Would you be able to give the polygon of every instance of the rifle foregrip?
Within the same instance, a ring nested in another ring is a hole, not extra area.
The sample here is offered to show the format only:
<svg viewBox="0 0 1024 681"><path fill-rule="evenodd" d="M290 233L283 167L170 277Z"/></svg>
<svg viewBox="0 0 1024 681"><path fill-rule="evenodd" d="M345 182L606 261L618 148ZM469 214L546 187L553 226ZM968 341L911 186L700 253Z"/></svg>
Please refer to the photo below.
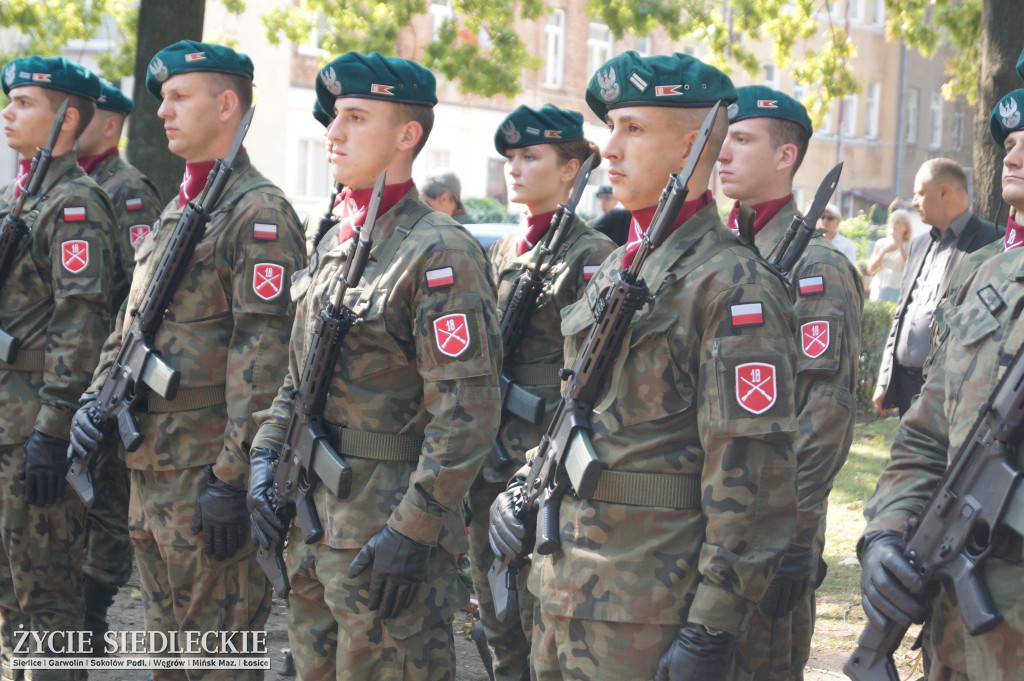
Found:
<svg viewBox="0 0 1024 681"><path fill-rule="evenodd" d="M20 348L20 339L0 329L0 360L8 364L15 364L18 352Z"/></svg>
<svg viewBox="0 0 1024 681"><path fill-rule="evenodd" d="M272 586L280 598L287 598L290 591L290 584L288 579L280 540L269 548L265 548L261 545L257 545L256 558L257 562L263 570Z"/></svg>
<svg viewBox="0 0 1024 681"><path fill-rule="evenodd" d="M843 668L844 673L854 681L901 681L892 658L892 653L898 646L906 630L899 631L896 627L891 626L883 630L869 619L859 639L857 647Z"/></svg>
<svg viewBox="0 0 1024 681"><path fill-rule="evenodd" d="M95 492L91 474L89 470L88 462L83 458L75 456L73 458L66 476L66 480L82 501L86 508L90 508L94 501L95 497Z"/></svg>
<svg viewBox="0 0 1024 681"><path fill-rule="evenodd" d="M126 408L118 412L117 421L118 431L123 444L127 452L133 452L137 450L144 440L144 436L139 430L138 425L130 409Z"/></svg>
<svg viewBox="0 0 1024 681"><path fill-rule="evenodd" d="M539 555L550 555L561 546L559 530L560 515L559 508L561 499L559 495L551 494L545 494L543 500L538 509L537 526L537 534L535 550Z"/></svg>
<svg viewBox="0 0 1024 681"><path fill-rule="evenodd" d="M295 519L299 526L303 534L303 539L306 544L311 544L320 540L323 536L323 529L317 513L313 499L310 494L302 494L297 500L295 505L296 513Z"/></svg>

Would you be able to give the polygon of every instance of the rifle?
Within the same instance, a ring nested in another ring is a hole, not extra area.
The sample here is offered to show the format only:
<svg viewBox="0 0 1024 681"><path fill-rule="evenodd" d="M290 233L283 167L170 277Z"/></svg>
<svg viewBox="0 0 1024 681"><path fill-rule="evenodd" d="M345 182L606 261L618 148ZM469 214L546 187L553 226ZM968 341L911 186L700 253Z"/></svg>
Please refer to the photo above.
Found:
<svg viewBox="0 0 1024 681"><path fill-rule="evenodd" d="M242 118L227 156L217 161L197 202L190 202L180 216L138 308L130 311L132 322L125 335L116 358L101 386L96 399L88 406L95 424L116 422L122 442L129 453L138 449L144 438L133 415L134 409L148 389L168 400L174 399L180 380L180 372L165 362L153 348L153 340L174 294L189 264L196 245L201 239L233 171L233 164L252 120L254 108L250 108ZM69 448L71 464L66 477L86 506L91 506L94 498L92 471L97 462L99 452L92 452L86 457L74 456Z"/></svg>
<svg viewBox="0 0 1024 681"><path fill-rule="evenodd" d="M21 216L26 197L38 194L52 160L52 151L65 118L69 100L65 99L55 118L45 147L37 148L26 179L26 184L17 200L13 209L5 216L0 224L0 288L2 288L10 273L21 239L30 232ZM0 360L8 364L15 364L21 340L0 328Z"/></svg>
<svg viewBox="0 0 1024 681"><path fill-rule="evenodd" d="M571 371L563 370L563 378L570 382L533 460L524 487L525 497L515 516L528 524L527 516L537 509L535 551L542 555L551 554L560 547L559 528L559 505L570 484L581 499L592 498L603 468L595 453L589 437L592 409L604 388L635 312L653 300L646 283L639 275L648 255L667 238L687 196L687 185L703 152L721 105L719 100L705 118L686 163L681 173L672 173L661 195L649 229L644 234L634 259L627 270L618 273L616 280L594 310L595 322L578 358ZM488 573L496 614L501 620L518 608L515 576L526 558L520 557L513 561L497 558Z"/></svg>
<svg viewBox="0 0 1024 681"><path fill-rule="evenodd" d="M553 258L566 238L575 215L575 209L587 184L595 158L591 155L578 172L567 202L558 206L543 241L535 252L529 268L517 280L505 303L502 313L501 330L504 363L499 379L502 413L509 412L535 425L542 422L545 410L545 400L518 385L509 374L511 359L523 338L544 283L544 278ZM500 441L496 438L489 455L490 463L499 471L513 461Z"/></svg>
<svg viewBox="0 0 1024 681"><path fill-rule="evenodd" d="M364 225L351 240L344 270L333 299L319 313L310 347L305 359L300 380L294 392L294 405L279 458L274 465L274 483L271 495L277 515L282 521L285 534L294 518L302 530L305 543L310 544L322 538L323 531L311 492L319 480L339 499L349 497L353 470L330 444L322 416L329 388L345 336L358 320L358 315L343 303L348 288L358 285L366 265L372 244L371 235L384 189L386 172L382 172L374 188ZM257 560L280 597L287 597L290 587L285 568L282 539L267 547L257 546Z"/></svg>
<svg viewBox="0 0 1024 681"><path fill-rule="evenodd" d="M788 280L793 267L802 255L815 231L817 222L825 209L838 184L844 162L840 162L829 171L819 186L809 212L804 216L797 213L783 237L776 245L767 258L767 264Z"/></svg>
<svg viewBox="0 0 1024 681"><path fill-rule="evenodd" d="M1024 435L1024 349L1022 345L989 399L983 404L969 436L957 452L921 514L908 524L903 552L908 561L920 574L927 587L940 580L951 584L968 632L972 635L984 634L1002 621L982 578L982 567L1008 529L1024 535L1024 491L1018 483L1022 473L1014 463L1016 449ZM889 621L883 629L869 619L852 655L844 667L844 673L855 681L899 681L892 656L909 628L909 621Z"/></svg>
<svg viewBox="0 0 1024 681"><path fill-rule="evenodd" d="M338 196L344 186L339 182L335 182L332 191L328 208L324 215L320 219L315 237L313 243L313 249L315 250L323 238L332 227L337 224L337 220L333 216L333 211Z"/></svg>

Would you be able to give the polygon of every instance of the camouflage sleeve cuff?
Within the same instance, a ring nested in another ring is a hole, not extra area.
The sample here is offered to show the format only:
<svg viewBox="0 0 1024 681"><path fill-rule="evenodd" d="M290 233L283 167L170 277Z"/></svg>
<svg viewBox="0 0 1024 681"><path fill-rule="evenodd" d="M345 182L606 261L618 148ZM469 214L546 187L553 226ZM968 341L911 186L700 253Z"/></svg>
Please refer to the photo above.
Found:
<svg viewBox="0 0 1024 681"><path fill-rule="evenodd" d="M864 535L877 531L894 530L900 532L906 531L908 521L917 514L908 511L904 512L897 510L892 510L885 513L876 515L867 522L864 531Z"/></svg>
<svg viewBox="0 0 1024 681"><path fill-rule="evenodd" d="M36 418L34 428L41 433L63 440L69 440L70 428L72 413L53 404L44 402L41 406Z"/></svg>
<svg viewBox="0 0 1024 681"><path fill-rule="evenodd" d="M426 545L435 546L444 522L443 516L433 515L417 506L405 496L394 510L387 524L409 538Z"/></svg>
<svg viewBox="0 0 1024 681"><path fill-rule="evenodd" d="M214 475L221 481L237 489L248 490L248 477L249 467L247 461L239 461L237 457L222 451L212 468Z"/></svg>
<svg viewBox="0 0 1024 681"><path fill-rule="evenodd" d="M740 635L749 619L754 603L732 592L703 581L698 587L688 615L688 621L697 624L701 624L708 628L722 630L735 635Z"/></svg>

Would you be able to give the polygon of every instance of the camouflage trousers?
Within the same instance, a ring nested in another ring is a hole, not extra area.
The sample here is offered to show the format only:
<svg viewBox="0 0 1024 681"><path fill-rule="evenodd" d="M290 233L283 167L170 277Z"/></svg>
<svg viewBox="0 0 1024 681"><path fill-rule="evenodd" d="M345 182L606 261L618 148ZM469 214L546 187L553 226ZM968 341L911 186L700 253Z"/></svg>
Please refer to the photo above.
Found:
<svg viewBox="0 0 1024 681"><path fill-rule="evenodd" d="M487 483L482 476L478 476L466 498L472 515L468 534L473 585L479 606L479 615L493 658L495 681L522 681L529 678L529 663L533 600L525 587L528 568L520 571L518 582L519 588L520 618L510 613L504 623L497 619L487 574L494 561L494 555L490 548L488 538L489 513L490 505L498 495L506 489L506 483Z"/></svg>
<svg viewBox="0 0 1024 681"><path fill-rule="evenodd" d="M121 453L115 451L108 456L101 467L94 472L95 500L87 512L86 527L84 574L113 590L119 588L130 580L132 567L132 545L128 530L129 476Z"/></svg>
<svg viewBox="0 0 1024 681"><path fill-rule="evenodd" d="M85 509L70 486L56 504L44 507L24 503L24 485L16 478L23 451L20 446L2 446L0 450L0 537L4 554L0 562L0 657L3 679L21 679L47 681L74 681L85 678L84 671L56 670L11 670L11 658L23 656L14 651L24 649L24 641L18 632L78 631L82 629L84 607L81 592L84 523Z"/></svg>
<svg viewBox="0 0 1024 681"><path fill-rule="evenodd" d="M195 502L209 479L206 467L164 471L130 470L131 489L129 512L129 528L138 563L147 631L158 631L168 634L191 631L262 631L270 613L271 589L263 572L255 561L254 547L250 542L229 559L217 562L202 552L202 535L191 535ZM153 681L182 681L187 678L209 681L261 680L263 671L219 670L153 670Z"/></svg>
<svg viewBox="0 0 1024 681"><path fill-rule="evenodd" d="M347 577L347 569L358 553L357 549L334 549L323 543L304 544L298 526L292 526L285 560L291 587L288 608L288 635L299 681L363 681L370 679L385 681L455 681L455 657L452 627L453 613L467 602L467 594L457 577L454 556L442 550L434 550L428 560L425 583L420 586L413 604L394 618L383 620L368 608L370 596L368 587L372 566L355 578Z"/></svg>

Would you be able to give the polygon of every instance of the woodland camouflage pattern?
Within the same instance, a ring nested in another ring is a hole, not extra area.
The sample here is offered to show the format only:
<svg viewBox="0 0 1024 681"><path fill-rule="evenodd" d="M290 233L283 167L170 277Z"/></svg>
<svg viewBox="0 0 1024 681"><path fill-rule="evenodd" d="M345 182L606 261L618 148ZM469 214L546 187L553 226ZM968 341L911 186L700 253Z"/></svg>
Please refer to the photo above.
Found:
<svg viewBox="0 0 1024 681"><path fill-rule="evenodd" d="M357 304L363 287L349 289L344 303L362 313L362 319L346 335L323 415L328 424L365 432L397 434L423 439L418 460L389 462L347 456L353 471L352 494L342 501L319 485L313 495L325 535L318 546L305 547L293 526L287 562L292 588L288 631L300 677L321 679L320 670L338 668L338 679L378 677L392 660L390 650L397 649L408 674L447 678L454 677L454 652L448 627L438 627L467 601L467 593L455 575L455 557L466 549L462 502L496 436L499 422L498 373L502 357L493 289L480 246L461 226L422 205L414 188L377 220L372 236L374 244L361 286L378 279L364 307ZM270 410L259 415L262 424L252 445L279 451L293 406L291 392L303 366L317 316L331 297L347 258L349 243L339 244L337 226L324 237L308 269L296 275L291 287L297 306L288 359L288 375ZM428 562L428 580L419 590L412 606L393 619L381 620L368 607L371 569L350 580L344 573L357 552L385 523L417 542L436 547ZM434 320L453 313L464 313L470 343L456 359L442 354L435 339ZM400 221L413 226L388 266L377 261ZM454 284L429 288L426 272L451 266ZM435 650L445 654L444 661L420 659Z"/></svg>
<svg viewBox="0 0 1024 681"><path fill-rule="evenodd" d="M24 504L24 486L15 476L22 457L22 446L34 429L65 441L69 438L70 419L89 380L104 338L110 327L109 301L115 257L109 237L115 216L106 197L78 166L73 151L54 159L38 194L25 200L22 213L31 235L23 237L0 299L0 325L22 341L16 366L0 364L0 433L0 524L4 555L0 570L0 649L4 678L17 678L9 666L12 652L12 634L20 625L33 630L80 630L84 610L80 593L84 509L70 488L56 504L43 507ZM80 240L87 244L86 265L81 266L81 246L69 261L75 274L64 265L63 243ZM0 195L0 215L7 215L15 201L14 181ZM78 679L82 672L50 671L47 679ZM84 208L84 220L64 220L67 208Z"/></svg>
<svg viewBox="0 0 1024 681"><path fill-rule="evenodd" d="M962 287L948 316L933 365L920 395L903 418L891 451L891 457L864 512L868 522L864 533L887 529L903 531L908 520L921 512L952 457L968 436L978 414L978 406L989 397L1024 338L1024 321L1017 315L1024 301L1024 250L1015 249L988 259ZM1020 559L992 558L986 562L982 574L996 607L1006 620L987 634L968 636L954 598L944 587L930 602L932 611L924 627L926 652L931 655L930 679L986 681L1019 679L1024 663L1024 587L1024 573ZM988 286L1005 304L992 312L977 293ZM1024 448L1019 443L1015 453L1017 467L1024 463Z"/></svg>
<svg viewBox="0 0 1024 681"><path fill-rule="evenodd" d="M792 440L797 427L793 396L797 362L791 301L782 281L722 225L714 201L677 229L648 259L642 273L656 301L637 313L613 368L608 388L592 413L594 451L607 469L658 474L686 474L700 476L701 511L584 501L567 494L561 502L561 551L535 559L529 585L539 602L545 626L553 616L581 620L650 625L652 637L688 621L742 636L751 614L769 584L792 535L796 517L795 468ZM566 363L571 367L593 324L592 307L621 270L622 247L603 264L586 289L585 298L562 311ZM740 405L735 376L738 365L760 361L775 366L775 401L757 416ZM759 302L763 308L763 324L733 326L730 306ZM654 655L633 670L630 678L653 678L659 656ZM606 661L599 641L576 653ZM551 648L544 645L535 626L534 655L549 655ZM537 667L558 665L553 660L542 660Z"/></svg>
<svg viewBox="0 0 1024 681"><path fill-rule="evenodd" d="M795 302L797 355L796 405L798 416L794 445L797 461L798 521L792 545L811 546L817 567L812 569L809 589L793 611L784 618L773 619L758 611L753 614L751 635L739 638L738 647L750 664L758 681L792 681L802 679L810 648L815 612L814 590L826 572L822 557L828 499L834 478L846 460L852 440L856 416L856 388L860 350L863 283L854 266L820 232L813 237L791 275L790 293ZM793 198L756 234L755 243L766 258L798 213ZM804 343L803 324L828 323L827 340L824 344L811 334ZM799 280L822 276L823 292L800 292Z"/></svg>

